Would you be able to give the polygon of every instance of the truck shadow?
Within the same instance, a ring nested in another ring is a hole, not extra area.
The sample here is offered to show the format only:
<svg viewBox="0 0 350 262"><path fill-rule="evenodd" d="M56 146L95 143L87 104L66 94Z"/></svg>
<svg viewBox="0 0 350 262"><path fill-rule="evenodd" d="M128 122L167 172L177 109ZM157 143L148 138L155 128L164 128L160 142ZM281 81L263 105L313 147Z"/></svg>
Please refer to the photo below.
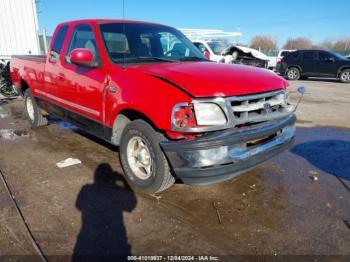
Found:
<svg viewBox="0 0 350 262"><path fill-rule="evenodd" d="M104 260L112 260L125 259L127 255L131 255L131 249L127 238L126 231L123 219L123 212L130 212L136 207L137 201L135 195L121 175L113 171L109 164L101 164L96 169L94 176L94 183L85 185L79 193L76 202L76 207L81 211L82 221L82 226L73 251L72 261L90 261L99 260L102 256Z"/></svg>
<svg viewBox="0 0 350 262"><path fill-rule="evenodd" d="M102 139L88 133L81 129L80 129L74 125L64 121L58 118L52 117L50 117L49 120L49 124L56 124L59 128L72 131L98 144L102 145L110 150L115 152L119 151L119 147L112 144Z"/></svg>
<svg viewBox="0 0 350 262"><path fill-rule="evenodd" d="M313 141L298 144L292 148L291 152L304 158L310 162L310 163L324 172L330 174L335 175L340 178L346 180L350 181L350 164L349 160L350 152L350 142L342 140L319 140Z"/></svg>

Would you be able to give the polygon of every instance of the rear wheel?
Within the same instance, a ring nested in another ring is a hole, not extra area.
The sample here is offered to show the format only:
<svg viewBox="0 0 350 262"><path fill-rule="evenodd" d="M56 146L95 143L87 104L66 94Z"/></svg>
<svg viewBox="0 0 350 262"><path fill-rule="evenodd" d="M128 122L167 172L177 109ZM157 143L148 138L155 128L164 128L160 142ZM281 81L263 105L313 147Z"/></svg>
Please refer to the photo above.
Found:
<svg viewBox="0 0 350 262"><path fill-rule="evenodd" d="M168 188L175 183L175 179L170 172L170 169L166 158L160 147L159 143L166 139L161 134L157 132L146 122L142 120L135 120L128 124L125 128L122 134L120 146L120 157L122 165L126 178L131 185L132 186L146 193L152 194L160 192Z"/></svg>
<svg viewBox="0 0 350 262"><path fill-rule="evenodd" d="M290 80L295 81L293 80L298 80L300 77L300 71L299 69L295 67L292 67L288 69L286 73L287 79Z"/></svg>
<svg viewBox="0 0 350 262"><path fill-rule="evenodd" d="M26 116L32 127L37 127L44 126L48 124L48 122L47 118L42 115L40 111L41 111L31 93L30 89L29 88L25 91L24 96L24 100Z"/></svg>
<svg viewBox="0 0 350 262"><path fill-rule="evenodd" d="M343 70L340 75L339 78L342 83L350 83L350 69L345 69L347 70Z"/></svg>

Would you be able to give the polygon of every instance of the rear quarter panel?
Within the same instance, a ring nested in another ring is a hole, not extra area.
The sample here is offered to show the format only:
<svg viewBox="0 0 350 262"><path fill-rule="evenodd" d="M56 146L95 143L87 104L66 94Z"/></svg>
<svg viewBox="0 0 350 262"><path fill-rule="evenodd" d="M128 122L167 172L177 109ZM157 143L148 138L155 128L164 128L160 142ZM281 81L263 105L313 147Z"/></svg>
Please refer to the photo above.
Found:
<svg viewBox="0 0 350 262"><path fill-rule="evenodd" d="M40 56L16 56L11 59L10 67L11 71L11 78L14 84L23 92L23 86L24 82L29 86L33 95L38 95L35 90L44 88L44 75L45 69L46 57Z"/></svg>

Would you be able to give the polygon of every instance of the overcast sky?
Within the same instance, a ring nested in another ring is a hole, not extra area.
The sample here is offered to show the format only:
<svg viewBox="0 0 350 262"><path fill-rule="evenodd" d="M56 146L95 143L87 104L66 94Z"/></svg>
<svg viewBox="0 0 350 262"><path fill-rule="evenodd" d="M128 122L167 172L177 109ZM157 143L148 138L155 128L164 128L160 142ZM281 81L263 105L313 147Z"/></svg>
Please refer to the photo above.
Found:
<svg viewBox="0 0 350 262"><path fill-rule="evenodd" d="M283 45L287 38L301 36L310 38L317 43L328 37L336 38L350 35L350 0L296 0L290 1L272 0L166 0L125 0L125 12L126 18L131 19L158 22L180 28L190 28L221 29L227 31L235 31L240 30L243 34L241 42L248 43L253 35L270 35L276 38L279 45ZM39 12L38 16L40 28L46 27L48 34L51 34L57 24L64 21L85 18L122 18L123 14L122 7L123 0L40 0L37 7Z"/></svg>

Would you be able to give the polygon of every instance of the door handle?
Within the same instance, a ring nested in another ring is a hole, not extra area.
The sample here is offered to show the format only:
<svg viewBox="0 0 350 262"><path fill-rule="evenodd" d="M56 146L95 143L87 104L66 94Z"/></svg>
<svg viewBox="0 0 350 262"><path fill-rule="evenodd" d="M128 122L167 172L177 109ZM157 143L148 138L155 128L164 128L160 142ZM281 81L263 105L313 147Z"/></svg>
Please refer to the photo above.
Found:
<svg viewBox="0 0 350 262"><path fill-rule="evenodd" d="M63 73L59 73L58 75L58 79L62 81L66 80L65 79L65 75Z"/></svg>

